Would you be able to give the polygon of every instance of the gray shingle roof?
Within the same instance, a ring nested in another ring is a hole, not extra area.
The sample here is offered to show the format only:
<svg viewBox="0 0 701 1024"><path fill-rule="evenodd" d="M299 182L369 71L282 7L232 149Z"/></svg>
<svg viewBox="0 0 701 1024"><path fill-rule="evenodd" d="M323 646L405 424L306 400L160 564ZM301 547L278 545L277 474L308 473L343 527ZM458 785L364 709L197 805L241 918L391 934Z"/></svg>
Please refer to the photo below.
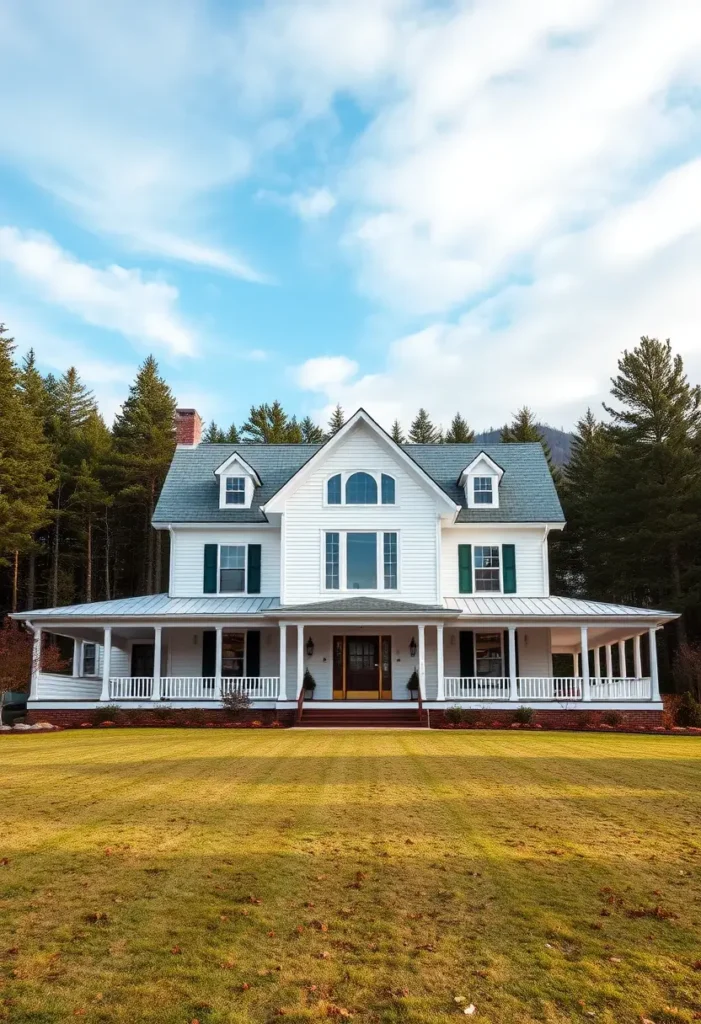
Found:
<svg viewBox="0 0 701 1024"><path fill-rule="evenodd" d="M343 612L347 613L360 612L404 612L419 613L433 612L446 613L442 605L428 605L418 604L402 601L396 601L365 596L347 598L292 606L285 606L284 612Z"/></svg>
<svg viewBox="0 0 701 1024"><path fill-rule="evenodd" d="M177 449L154 514L154 524L186 522L236 523L258 523L267 521L260 509L322 446L309 444L289 445L244 444L202 444L197 447ZM564 518L542 449L539 444L443 445L402 445L403 450L461 507L457 522L475 523L504 522L563 522ZM259 474L262 484L255 492L251 509L219 509L219 488L213 472L237 450ZM464 490L458 484L459 473L483 451L505 470L499 490L500 508L466 509Z"/></svg>

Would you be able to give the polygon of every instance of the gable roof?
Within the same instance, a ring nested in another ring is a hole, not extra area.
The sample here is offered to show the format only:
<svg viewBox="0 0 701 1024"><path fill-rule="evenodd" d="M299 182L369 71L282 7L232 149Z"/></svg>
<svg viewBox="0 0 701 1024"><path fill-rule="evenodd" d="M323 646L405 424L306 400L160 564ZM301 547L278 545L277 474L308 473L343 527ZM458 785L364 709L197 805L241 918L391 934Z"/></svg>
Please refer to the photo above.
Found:
<svg viewBox="0 0 701 1024"><path fill-rule="evenodd" d="M237 464L252 478L256 486L262 486L262 482L257 472L243 457L238 451L234 451L214 472L216 476L220 476L230 469L232 465Z"/></svg>
<svg viewBox="0 0 701 1024"><path fill-rule="evenodd" d="M458 479L458 485L464 486L467 478L481 462L487 465L493 471L500 481L504 474L504 469L499 465L482 449L477 456L471 460L471 462L464 467Z"/></svg>
<svg viewBox="0 0 701 1024"><path fill-rule="evenodd" d="M323 446L319 444L272 445L259 443L201 444L195 448L177 448L154 514L153 524L164 526L170 523L227 523L231 524L264 523L268 520L262 509ZM403 445L397 447L411 461L459 508L457 523L499 523L538 522L563 524L564 518L541 444L469 444ZM486 506L469 510L465 505L465 491L458 483L461 471L483 452L504 470L498 509ZM259 476L262 485L255 488L251 508L219 508L219 484L214 472L235 453L239 453Z"/></svg>

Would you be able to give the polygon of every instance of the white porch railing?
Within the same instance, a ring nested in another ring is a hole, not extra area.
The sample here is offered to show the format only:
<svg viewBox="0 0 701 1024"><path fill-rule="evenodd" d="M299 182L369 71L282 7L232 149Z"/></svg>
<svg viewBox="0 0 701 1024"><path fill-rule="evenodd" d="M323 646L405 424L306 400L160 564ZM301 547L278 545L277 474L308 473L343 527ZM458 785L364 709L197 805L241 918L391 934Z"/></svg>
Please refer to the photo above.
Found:
<svg viewBox="0 0 701 1024"><path fill-rule="evenodd" d="M215 699L216 693L216 679L212 677L161 677L161 695L163 699L176 699L180 700L197 699Z"/></svg>
<svg viewBox="0 0 701 1024"><path fill-rule="evenodd" d="M273 676L262 676L258 677L228 677L222 679L222 693L226 694L235 691L245 693L249 698L257 700L274 700L278 698L279 692L279 677Z"/></svg>
<svg viewBox="0 0 701 1024"><path fill-rule="evenodd" d="M150 698L152 691L153 681L152 677L110 677L109 682L109 693L110 699L137 699Z"/></svg>
<svg viewBox="0 0 701 1024"><path fill-rule="evenodd" d="M517 682L519 700L578 700L582 699L581 679L570 677L518 677Z"/></svg>
<svg viewBox="0 0 701 1024"><path fill-rule="evenodd" d="M483 700L509 700L509 677L445 677L445 689L446 699Z"/></svg>
<svg viewBox="0 0 701 1024"><path fill-rule="evenodd" d="M647 678L615 678L594 679L590 681L591 700L613 700L630 699L647 700L651 699L651 679Z"/></svg>

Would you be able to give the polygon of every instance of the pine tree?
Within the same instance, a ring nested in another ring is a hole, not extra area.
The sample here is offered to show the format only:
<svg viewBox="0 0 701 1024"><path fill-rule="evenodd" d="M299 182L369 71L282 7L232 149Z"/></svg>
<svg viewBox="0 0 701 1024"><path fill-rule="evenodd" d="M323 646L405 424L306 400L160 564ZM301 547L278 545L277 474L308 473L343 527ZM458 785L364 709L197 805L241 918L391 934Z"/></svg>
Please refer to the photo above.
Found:
<svg viewBox="0 0 701 1024"><path fill-rule="evenodd" d="M338 432L345 423L345 416L342 407L338 404L337 404L329 420L328 427L328 435L332 436Z"/></svg>
<svg viewBox="0 0 701 1024"><path fill-rule="evenodd" d="M405 440L400 423L396 418L392 425L391 430L391 436L395 443L400 444L404 444Z"/></svg>
<svg viewBox="0 0 701 1024"><path fill-rule="evenodd" d="M466 422L459 412L455 414L445 438L445 443L470 443L474 442L474 431L471 430Z"/></svg>
<svg viewBox="0 0 701 1024"><path fill-rule="evenodd" d="M308 416L302 420L301 425L302 436L304 443L313 444L323 443L324 439L324 434L322 429Z"/></svg>
<svg viewBox="0 0 701 1024"><path fill-rule="evenodd" d="M84 544L84 599L89 602L94 599L95 540L97 531L107 523L107 512L114 500L104 484L112 458L112 436L98 412L93 412L81 429L80 442L83 456L75 478L73 492L67 503L67 509L73 520L72 529Z"/></svg>
<svg viewBox="0 0 701 1024"><path fill-rule="evenodd" d="M263 404L251 407L249 417L241 429L244 440L262 443L277 444L294 443L296 439L301 439L301 433L295 418L291 421L278 400L270 404Z"/></svg>
<svg viewBox="0 0 701 1024"><path fill-rule="evenodd" d="M222 443L226 440L226 435L218 426L214 420L212 420L204 432L202 439L203 443L213 444Z"/></svg>
<svg viewBox="0 0 701 1024"><path fill-rule="evenodd" d="M537 443L541 444L553 478L557 484L559 480L559 471L553 462L550 449L536 421L534 414L527 406L523 406L515 415L512 423L504 426L501 432L501 443Z"/></svg>
<svg viewBox="0 0 701 1024"><path fill-rule="evenodd" d="M140 368L120 413L116 419L113 430L116 459L115 463L120 483L117 499L118 507L128 511L140 525L141 545L135 544L130 553L130 564L140 568L139 576L131 580L132 591L136 592L140 588L148 594L160 589L161 573L161 532L153 530L151 524L156 501L172 459L175 447L174 419L176 403L170 389L160 374L155 359L150 355Z"/></svg>
<svg viewBox="0 0 701 1024"><path fill-rule="evenodd" d="M442 433L440 429L434 426L427 412L424 408L420 408L418 413L411 425L409 433L409 442L416 444L434 444L442 442Z"/></svg>
<svg viewBox="0 0 701 1024"><path fill-rule="evenodd" d="M301 426L294 415L289 422L287 433L286 443L295 444L303 443L303 434Z"/></svg>
<svg viewBox="0 0 701 1024"><path fill-rule="evenodd" d="M30 408L42 426L42 434L46 436L50 406L49 392L44 379L37 368L34 350L30 348L23 360L20 372L20 387L25 404ZM44 536L44 527L36 535L27 552L26 589L24 607L28 610L32 610L36 603L37 559L42 552L44 544L49 538ZM13 607L18 603L13 593Z"/></svg>
<svg viewBox="0 0 701 1024"><path fill-rule="evenodd" d="M226 432L224 439L227 443L238 444L241 440L240 435L235 423L232 423Z"/></svg>

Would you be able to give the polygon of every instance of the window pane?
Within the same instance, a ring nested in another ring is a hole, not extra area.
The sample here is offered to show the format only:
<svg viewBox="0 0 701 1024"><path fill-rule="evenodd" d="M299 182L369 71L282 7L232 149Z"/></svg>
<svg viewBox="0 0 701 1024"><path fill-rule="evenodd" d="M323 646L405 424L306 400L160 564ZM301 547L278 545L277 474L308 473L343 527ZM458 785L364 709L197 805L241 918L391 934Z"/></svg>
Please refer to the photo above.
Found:
<svg viewBox="0 0 701 1024"><path fill-rule="evenodd" d="M340 549L340 536L338 532L326 533L326 589L339 589L340 585L340 561L339 557Z"/></svg>
<svg viewBox="0 0 701 1024"><path fill-rule="evenodd" d="M496 633L475 633L476 675L481 676L502 677L502 634Z"/></svg>
<svg viewBox="0 0 701 1024"><path fill-rule="evenodd" d="M397 590L397 533L384 533L384 589L389 590Z"/></svg>
<svg viewBox="0 0 701 1024"><path fill-rule="evenodd" d="M245 578L246 550L245 546L221 546L220 551L220 593L245 593Z"/></svg>
<svg viewBox="0 0 701 1024"><path fill-rule="evenodd" d="M96 671L96 648L95 644L85 643L83 649L83 671L84 675L94 675Z"/></svg>
<svg viewBox="0 0 701 1024"><path fill-rule="evenodd" d="M329 479L327 486L327 504L341 505L341 475L339 474Z"/></svg>
<svg viewBox="0 0 701 1024"><path fill-rule="evenodd" d="M346 485L346 504L377 504L378 497L377 492L377 484L375 479L367 473L361 472L351 475L348 479Z"/></svg>
<svg viewBox="0 0 701 1024"><path fill-rule="evenodd" d="M347 588L372 590L377 589L377 535L373 533L347 533Z"/></svg>
<svg viewBox="0 0 701 1024"><path fill-rule="evenodd" d="M238 477L236 478L226 478L226 504L245 504L245 478Z"/></svg>
<svg viewBox="0 0 701 1024"><path fill-rule="evenodd" d="M245 637L244 633L228 633L224 632L222 636L222 675L225 677L242 677L244 674L245 646Z"/></svg>
<svg viewBox="0 0 701 1024"><path fill-rule="evenodd" d="M474 503L493 504L493 481L492 477L476 477L474 480Z"/></svg>
<svg viewBox="0 0 701 1024"><path fill-rule="evenodd" d="M381 480L382 498L382 504L389 505L395 504L395 479L388 475L382 474Z"/></svg>
<svg viewBox="0 0 701 1024"><path fill-rule="evenodd" d="M499 546L475 546L475 591L500 591L500 575Z"/></svg>

